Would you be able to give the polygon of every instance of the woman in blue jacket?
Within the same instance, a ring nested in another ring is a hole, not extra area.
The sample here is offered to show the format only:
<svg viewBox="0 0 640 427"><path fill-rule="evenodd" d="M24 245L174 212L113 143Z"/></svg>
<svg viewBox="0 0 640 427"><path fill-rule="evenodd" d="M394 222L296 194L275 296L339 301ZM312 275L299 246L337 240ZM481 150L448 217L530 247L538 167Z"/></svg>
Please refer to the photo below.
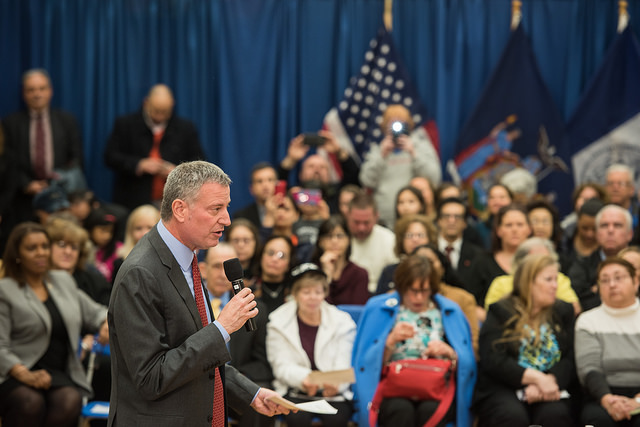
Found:
<svg viewBox="0 0 640 427"><path fill-rule="evenodd" d="M430 357L457 357L456 394L452 409L445 416L442 423L453 422L459 427L472 426L470 408L476 377L476 366L469 325L459 306L446 298L437 294L439 281L435 272L426 258L418 255L410 255L399 265L394 276L397 292L372 297L367 303L361 318L354 346L353 361L356 377L354 388L359 426L368 426L368 408L380 379L383 366L393 360L417 358L426 355ZM408 399L384 399L381 405L378 420L379 425L423 426L439 403L431 401L415 402Z"/></svg>

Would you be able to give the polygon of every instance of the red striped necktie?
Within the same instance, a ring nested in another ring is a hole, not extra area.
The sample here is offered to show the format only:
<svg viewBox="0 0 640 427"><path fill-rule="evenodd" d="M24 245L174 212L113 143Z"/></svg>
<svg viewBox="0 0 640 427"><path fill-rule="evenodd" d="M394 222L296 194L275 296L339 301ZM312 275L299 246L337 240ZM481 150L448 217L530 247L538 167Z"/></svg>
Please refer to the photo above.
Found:
<svg viewBox="0 0 640 427"><path fill-rule="evenodd" d="M215 369L214 391L212 427L225 427L225 415L224 392L220 374L221 366ZM194 291L196 303L203 327L207 325L208 321L202 289L202 284L201 277L197 261L197 257L194 255L192 262L192 271L194 286Z"/></svg>

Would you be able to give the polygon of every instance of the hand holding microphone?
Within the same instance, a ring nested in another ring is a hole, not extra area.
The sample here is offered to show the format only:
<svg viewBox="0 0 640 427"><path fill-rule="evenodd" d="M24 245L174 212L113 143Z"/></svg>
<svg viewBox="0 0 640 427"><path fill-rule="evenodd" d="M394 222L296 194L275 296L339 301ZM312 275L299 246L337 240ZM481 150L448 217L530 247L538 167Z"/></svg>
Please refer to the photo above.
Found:
<svg viewBox="0 0 640 427"><path fill-rule="evenodd" d="M234 295L236 295L244 288L243 277L243 270L240 262L238 258L235 258L224 261L223 265L226 277L231 282ZM255 331L256 329L255 321L251 318L245 323L245 327L247 331Z"/></svg>

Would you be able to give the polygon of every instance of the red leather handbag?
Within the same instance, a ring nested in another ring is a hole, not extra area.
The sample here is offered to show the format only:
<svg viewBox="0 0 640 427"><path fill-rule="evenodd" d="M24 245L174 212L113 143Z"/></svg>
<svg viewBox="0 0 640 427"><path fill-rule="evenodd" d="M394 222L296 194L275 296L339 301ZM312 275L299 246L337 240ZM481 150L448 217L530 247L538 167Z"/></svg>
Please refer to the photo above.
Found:
<svg viewBox="0 0 640 427"><path fill-rule="evenodd" d="M400 397L418 401L425 400L434 400L440 402L432 417L425 423L424 427L432 427L439 423L449 409L455 394L455 378L456 360L430 358L428 359L402 360L392 362L383 368L382 376L370 406L369 417L370 426L376 426L380 405L385 398Z"/></svg>

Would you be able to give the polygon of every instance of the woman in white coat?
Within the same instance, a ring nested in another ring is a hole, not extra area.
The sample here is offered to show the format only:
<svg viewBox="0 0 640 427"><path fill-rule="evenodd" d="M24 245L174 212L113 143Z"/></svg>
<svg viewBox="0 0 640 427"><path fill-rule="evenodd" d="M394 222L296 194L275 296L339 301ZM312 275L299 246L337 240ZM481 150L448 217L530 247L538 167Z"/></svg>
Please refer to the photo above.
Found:
<svg viewBox="0 0 640 427"><path fill-rule="evenodd" d="M267 327L267 356L275 377L274 386L277 391L293 402L299 402L317 399L327 399L339 412L334 415L320 415L324 426L347 426L352 414L351 392L348 384L316 384L309 379L312 371L329 371L347 369L351 366L351 355L356 330L356 326L350 315L324 301L328 291L328 279L322 270L314 264L306 263L295 267L291 273L293 281L292 292L293 299L271 313ZM289 427L309 426L314 415L307 412L300 412L287 415L286 422Z"/></svg>

